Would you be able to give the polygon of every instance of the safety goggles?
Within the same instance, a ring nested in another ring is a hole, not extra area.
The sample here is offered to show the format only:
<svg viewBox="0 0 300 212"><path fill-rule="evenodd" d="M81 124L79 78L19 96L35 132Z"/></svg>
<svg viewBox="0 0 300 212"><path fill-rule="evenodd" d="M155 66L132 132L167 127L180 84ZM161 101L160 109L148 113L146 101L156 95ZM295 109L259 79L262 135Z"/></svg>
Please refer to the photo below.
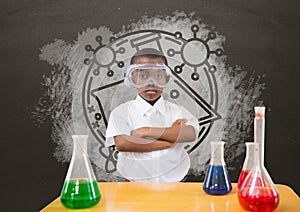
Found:
<svg viewBox="0 0 300 212"><path fill-rule="evenodd" d="M125 80L125 84L131 87L140 88L145 87L151 85L163 88L164 87L166 87L170 80L171 75L171 71L169 67L164 64L148 63L144 64L134 64L129 66L126 73Z"/></svg>

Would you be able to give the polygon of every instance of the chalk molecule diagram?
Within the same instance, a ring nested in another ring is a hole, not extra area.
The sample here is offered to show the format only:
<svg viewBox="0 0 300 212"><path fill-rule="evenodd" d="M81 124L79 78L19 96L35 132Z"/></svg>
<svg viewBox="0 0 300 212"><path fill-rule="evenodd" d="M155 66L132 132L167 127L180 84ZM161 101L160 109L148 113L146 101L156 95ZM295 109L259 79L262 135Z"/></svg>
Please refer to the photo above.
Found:
<svg viewBox="0 0 300 212"><path fill-rule="evenodd" d="M222 48L210 49L209 41L214 40L217 36L215 32L210 31L204 40L197 37L200 29L198 25L191 25L191 31L194 37L187 39L184 38L181 32L172 33L167 31L159 30L140 30L121 35L120 37L110 37L109 43L103 45L103 38L100 34L94 38L98 46L94 47L89 44L85 45L85 51L92 53L92 57L84 59L84 63L88 68L84 77L82 93L82 102L84 117L92 134L99 144L99 155L106 160L103 169L108 173L116 172L117 154L118 154L114 147L104 147L105 137L105 133L110 113L113 108L113 100L119 97L115 92L126 89L123 84L124 78L124 73L130 64L130 59L133 54L141 49L150 47L155 48L163 53L167 58L173 74L173 85L165 91L171 99L178 103L187 102L193 102L195 110L200 111L197 115L200 129L198 136L198 141L192 145L186 145L185 148L189 154L196 149L206 137L215 121L221 118L218 112L218 100L219 98L217 80L215 74L217 70L216 66L211 64L210 59L212 56L217 57L224 55ZM206 98L201 97L198 86L201 82L204 86L208 94Z"/></svg>

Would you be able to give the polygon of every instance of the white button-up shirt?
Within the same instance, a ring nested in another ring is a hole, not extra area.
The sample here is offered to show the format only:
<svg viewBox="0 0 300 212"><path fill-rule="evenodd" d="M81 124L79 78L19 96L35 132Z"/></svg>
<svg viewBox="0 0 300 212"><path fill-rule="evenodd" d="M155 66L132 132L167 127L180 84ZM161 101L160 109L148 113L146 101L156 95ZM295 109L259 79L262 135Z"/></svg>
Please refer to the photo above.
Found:
<svg viewBox="0 0 300 212"><path fill-rule="evenodd" d="M186 124L194 127L197 136L199 128L198 120L187 110L183 107L164 100L162 96L153 106L138 95L135 99L120 105L111 112L106 133L106 146L115 145L114 136L121 135L131 135L131 131L143 127L158 127L163 128L170 127L175 120L184 118L188 120ZM188 155L184 148L185 144L183 143L177 143L171 148L162 150L158 150L150 152L119 152L118 156L117 169L120 174L131 181L140 182L144 181L171 182L176 182L181 180L188 172L190 165L190 160Z"/></svg>

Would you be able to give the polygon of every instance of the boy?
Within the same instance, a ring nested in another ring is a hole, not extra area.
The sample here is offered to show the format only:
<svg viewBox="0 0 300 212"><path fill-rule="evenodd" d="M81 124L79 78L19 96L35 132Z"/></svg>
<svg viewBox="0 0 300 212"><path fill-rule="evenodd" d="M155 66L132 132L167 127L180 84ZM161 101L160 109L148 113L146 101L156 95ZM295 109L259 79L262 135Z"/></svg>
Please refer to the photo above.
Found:
<svg viewBox="0 0 300 212"><path fill-rule="evenodd" d="M164 100L162 95L163 89L170 81L171 71L167 65L167 59L158 51L151 48L139 50L131 59L131 64L126 73L125 84L137 89L138 94L135 100L132 100L120 105L111 112L106 133L106 146L110 146L115 145L119 152L118 157L117 169L122 176L131 181L140 182L144 181L161 182L177 182L182 180L188 172L190 165L190 160L188 155L184 148L186 142L191 142L196 141L199 127L197 119L188 111L182 107Z"/></svg>

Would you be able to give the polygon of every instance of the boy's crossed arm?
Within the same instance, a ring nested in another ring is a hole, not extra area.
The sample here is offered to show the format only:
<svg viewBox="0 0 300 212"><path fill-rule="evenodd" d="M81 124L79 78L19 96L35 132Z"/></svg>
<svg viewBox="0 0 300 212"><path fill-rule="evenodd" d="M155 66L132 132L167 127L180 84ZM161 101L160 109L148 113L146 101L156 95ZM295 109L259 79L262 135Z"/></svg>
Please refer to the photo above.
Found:
<svg viewBox="0 0 300 212"><path fill-rule="evenodd" d="M151 137L155 139L159 139L167 141L172 143L179 142L191 142L195 140L196 139L196 135L195 130L192 126L186 125L184 124L188 121L185 119L178 119L171 125L173 126L165 128L147 127L143 127L132 131L131 134L133 136L145 138L146 137Z"/></svg>
<svg viewBox="0 0 300 212"><path fill-rule="evenodd" d="M132 131L131 136L123 135L115 136L115 142L116 146L119 151L130 152L147 152L169 148L174 145L175 142L193 142L196 138L196 134L194 128L191 126L184 125L188 121L185 119L177 119L172 125L171 127L163 128L142 127ZM147 139L150 137L151 139Z"/></svg>
<svg viewBox="0 0 300 212"><path fill-rule="evenodd" d="M118 151L125 152L148 152L170 148L173 144L173 143L161 140L153 139L149 139L133 136L123 135L119 135L114 137L116 147Z"/></svg>

